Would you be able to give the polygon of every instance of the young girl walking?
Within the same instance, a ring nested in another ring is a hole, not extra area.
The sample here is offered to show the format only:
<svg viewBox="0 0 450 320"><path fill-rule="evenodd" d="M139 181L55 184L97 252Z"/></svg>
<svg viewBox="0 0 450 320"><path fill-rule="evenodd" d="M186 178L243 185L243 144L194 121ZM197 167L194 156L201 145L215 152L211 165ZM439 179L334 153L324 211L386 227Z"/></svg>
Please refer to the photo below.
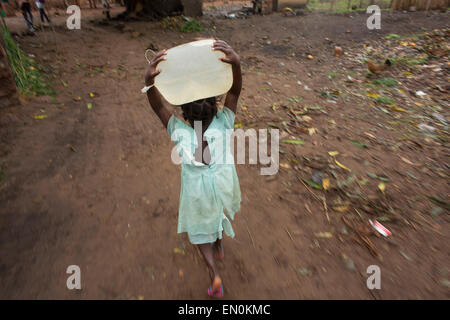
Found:
<svg viewBox="0 0 450 320"><path fill-rule="evenodd" d="M239 183L233 161L223 161L223 154L228 159L232 159L229 142L233 128L237 104L242 85L242 80L239 56L235 52L226 42L218 40L213 43L212 49L223 52L225 56L219 60L232 66L233 83L231 88L226 95L224 106L220 109L217 105L216 97L210 97L181 105L183 117L187 124L173 115L163 104L161 95L153 85L154 79L161 71L156 66L166 59L166 50L157 53L151 61L145 75L145 83L147 88L151 86L147 93L148 100L153 110L166 128L171 139L177 145L177 150L182 160L181 165L181 189L178 222L178 233L187 233L191 243L198 246L210 273L211 285L207 291L209 296L216 297L223 297L224 291L221 278L215 264L215 260L221 260L225 257L222 242L222 230L230 237L235 237L230 221L234 219L234 215L240 208L241 196ZM201 126L201 130L193 129Z"/></svg>

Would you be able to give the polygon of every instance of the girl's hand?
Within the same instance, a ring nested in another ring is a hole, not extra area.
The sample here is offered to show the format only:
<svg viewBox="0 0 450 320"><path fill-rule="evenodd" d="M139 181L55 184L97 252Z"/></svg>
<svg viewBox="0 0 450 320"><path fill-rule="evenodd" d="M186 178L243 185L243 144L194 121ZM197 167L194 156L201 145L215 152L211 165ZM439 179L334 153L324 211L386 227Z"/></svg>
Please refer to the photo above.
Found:
<svg viewBox="0 0 450 320"><path fill-rule="evenodd" d="M153 84L154 83L154 79L161 71L160 69L156 69L158 64L162 61L166 60L166 58L167 50L164 49L156 54L150 62L145 75L145 85L148 86Z"/></svg>
<svg viewBox="0 0 450 320"><path fill-rule="evenodd" d="M240 66L240 59L236 52L224 41L220 40L216 40L213 44L213 50L217 50L223 52L226 56L222 58L219 59L222 61L230 64L233 66Z"/></svg>

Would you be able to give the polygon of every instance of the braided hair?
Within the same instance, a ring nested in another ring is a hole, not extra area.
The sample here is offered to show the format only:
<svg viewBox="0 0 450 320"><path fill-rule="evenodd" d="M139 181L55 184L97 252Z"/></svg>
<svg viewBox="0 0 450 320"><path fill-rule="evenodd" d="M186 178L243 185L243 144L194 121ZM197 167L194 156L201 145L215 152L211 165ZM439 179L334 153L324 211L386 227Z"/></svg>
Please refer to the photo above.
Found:
<svg viewBox="0 0 450 320"><path fill-rule="evenodd" d="M204 132L212 121L213 117L217 115L217 110L216 97L211 97L209 98L203 99L181 105L182 110L184 119L188 121L193 128L194 126L194 121L201 121L203 130Z"/></svg>

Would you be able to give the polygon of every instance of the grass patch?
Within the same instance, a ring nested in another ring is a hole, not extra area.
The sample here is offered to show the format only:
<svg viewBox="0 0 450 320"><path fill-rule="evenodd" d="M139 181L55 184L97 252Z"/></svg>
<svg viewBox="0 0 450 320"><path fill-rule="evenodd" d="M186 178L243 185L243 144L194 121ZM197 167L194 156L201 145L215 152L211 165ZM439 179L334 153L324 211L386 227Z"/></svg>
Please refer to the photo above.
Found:
<svg viewBox="0 0 450 320"><path fill-rule="evenodd" d="M389 87L394 87L398 85L398 83L395 79L391 78L381 78L383 79L378 79L374 80L373 84L381 85Z"/></svg>
<svg viewBox="0 0 450 320"><path fill-rule="evenodd" d="M338 75L337 72L333 71L329 73L328 72L327 76L329 80L335 79L337 76Z"/></svg>
<svg viewBox="0 0 450 320"><path fill-rule="evenodd" d="M413 66L422 65L427 63L429 58L428 56L420 57L410 57L406 56L408 57L395 57L391 59L391 63L392 62L395 64L401 64L409 66Z"/></svg>
<svg viewBox="0 0 450 320"><path fill-rule="evenodd" d="M411 59L408 61L409 65L415 66L416 65L422 65L427 63L428 61L428 56L421 58L415 58Z"/></svg>
<svg viewBox="0 0 450 320"><path fill-rule="evenodd" d="M205 29L204 28L198 20L191 18L186 18L182 16L177 16L173 17L167 17L161 20L160 24L161 24L162 28L166 29L175 30L188 33L204 31Z"/></svg>
<svg viewBox="0 0 450 320"><path fill-rule="evenodd" d="M350 0L350 5L348 0L336 0L333 11L334 13L357 12L365 12L370 1ZM329 1L325 2L321 0L309 0L307 6L308 9L312 11L330 11L331 5ZM389 7L390 0L380 0L376 3L378 4L382 10ZM355 7L356 9L352 11L352 7Z"/></svg>
<svg viewBox="0 0 450 320"><path fill-rule="evenodd" d="M46 71L31 58L24 53L17 44L7 29L3 27L2 30L2 34L4 39L6 52L14 77L14 79L19 90L22 95L47 95L51 96L55 95L55 91L51 87L44 79L42 75Z"/></svg>
<svg viewBox="0 0 450 320"><path fill-rule="evenodd" d="M412 40L417 40L424 36L424 33L415 33L417 34L402 35L394 34L390 34L386 36L385 35L385 39L398 39L407 40L405 39Z"/></svg>
<svg viewBox="0 0 450 320"><path fill-rule="evenodd" d="M400 39L401 37L400 35L396 34L390 34L385 37L387 39Z"/></svg>
<svg viewBox="0 0 450 320"><path fill-rule="evenodd" d="M197 32L204 31L204 27L200 24L200 22L195 19L190 19L190 20L183 23L181 27L181 31L184 32Z"/></svg>
<svg viewBox="0 0 450 320"><path fill-rule="evenodd" d="M376 97L376 102L381 103L387 105L393 105L394 103L394 101L390 98L385 96L381 96L377 98Z"/></svg>

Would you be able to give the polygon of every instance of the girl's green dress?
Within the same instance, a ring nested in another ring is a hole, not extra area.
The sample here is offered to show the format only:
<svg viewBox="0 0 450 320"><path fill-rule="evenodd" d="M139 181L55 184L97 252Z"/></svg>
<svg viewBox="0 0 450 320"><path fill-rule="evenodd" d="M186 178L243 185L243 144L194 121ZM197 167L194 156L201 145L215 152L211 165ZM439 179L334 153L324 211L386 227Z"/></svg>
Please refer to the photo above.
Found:
<svg viewBox="0 0 450 320"><path fill-rule="evenodd" d="M187 232L191 243L196 244L211 243L222 238L222 230L230 237L235 237L230 221L234 219L234 214L240 209L241 195L240 188L233 157L230 150L230 138L233 132L235 115L229 108L223 107L217 114L203 135L209 146L211 157L210 164L206 165L195 160L194 153L197 146L196 134L193 128L172 115L168 123L167 129L172 141L176 144L176 152L181 162L181 189L178 222L178 233Z"/></svg>

